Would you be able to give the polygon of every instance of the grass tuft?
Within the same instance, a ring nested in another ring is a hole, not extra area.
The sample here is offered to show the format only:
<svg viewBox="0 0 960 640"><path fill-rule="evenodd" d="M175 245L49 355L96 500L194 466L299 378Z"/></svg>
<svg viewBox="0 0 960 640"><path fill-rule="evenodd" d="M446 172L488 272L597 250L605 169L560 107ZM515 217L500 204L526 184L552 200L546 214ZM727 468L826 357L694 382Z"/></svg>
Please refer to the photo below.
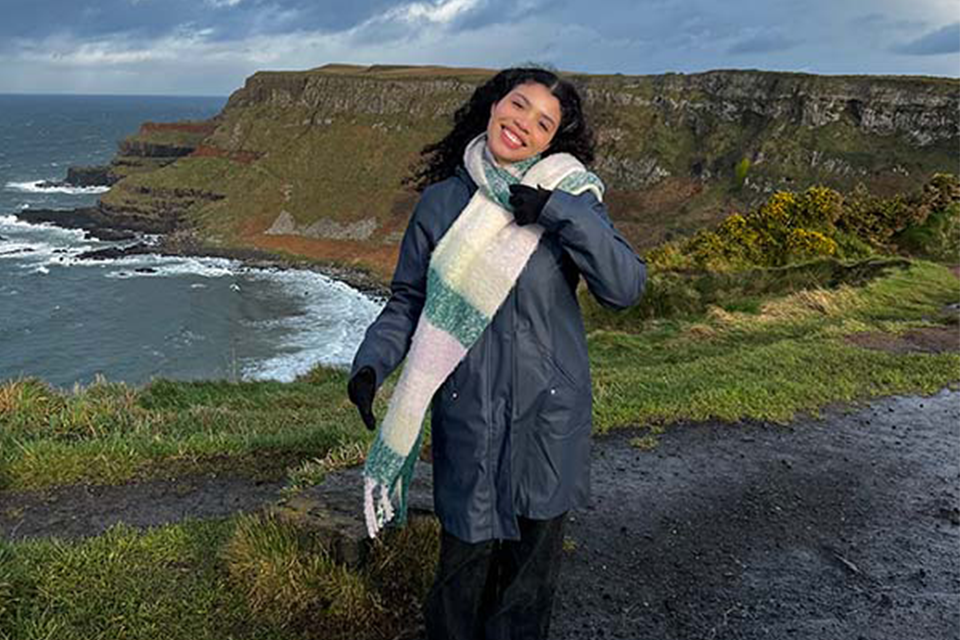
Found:
<svg viewBox="0 0 960 640"><path fill-rule="evenodd" d="M361 576L333 560L325 550L300 531L265 514L243 515L238 521L236 530L223 551L223 556L235 585L240 589L253 612L282 628L311 628L318 632L322 629L325 637L343 637L351 630L359 634L373 626L384 610L379 596L369 588Z"/></svg>

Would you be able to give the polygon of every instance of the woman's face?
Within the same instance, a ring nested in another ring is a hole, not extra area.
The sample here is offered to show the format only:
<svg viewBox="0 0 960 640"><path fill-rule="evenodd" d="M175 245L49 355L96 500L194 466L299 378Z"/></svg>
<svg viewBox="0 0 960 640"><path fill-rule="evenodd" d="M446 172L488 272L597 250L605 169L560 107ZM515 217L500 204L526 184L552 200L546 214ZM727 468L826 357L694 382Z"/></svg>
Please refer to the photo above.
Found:
<svg viewBox="0 0 960 640"><path fill-rule="evenodd" d="M490 149L497 161L503 164L516 162L545 151L550 144L560 124L561 113L559 100L543 85L535 81L515 86L508 94L491 106L491 113L487 129L487 138Z"/></svg>

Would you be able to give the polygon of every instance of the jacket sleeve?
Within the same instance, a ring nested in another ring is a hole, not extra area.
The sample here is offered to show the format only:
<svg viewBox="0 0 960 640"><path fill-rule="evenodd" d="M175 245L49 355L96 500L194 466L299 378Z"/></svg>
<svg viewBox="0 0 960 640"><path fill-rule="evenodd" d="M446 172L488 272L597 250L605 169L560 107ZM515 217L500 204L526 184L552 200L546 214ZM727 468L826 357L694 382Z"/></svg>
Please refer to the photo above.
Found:
<svg viewBox="0 0 960 640"><path fill-rule="evenodd" d="M391 296L377 318L370 324L354 357L350 373L351 378L364 366L371 366L376 374L376 387L380 386L402 361L408 350L426 298L426 278L429 261L434 245L434 240L428 231L427 218L432 208L428 195L433 190L427 189L421 196L411 217L401 242L397 264L391 283Z"/></svg>
<svg viewBox="0 0 960 640"><path fill-rule="evenodd" d="M639 257L627 241L614 226L603 203L590 191L575 195L565 191L554 190L544 206L537 222L543 226L546 232L557 234L561 245L577 266L585 278L589 290L601 305L615 309L625 309L638 303L644 292L647 274L646 262Z"/></svg>

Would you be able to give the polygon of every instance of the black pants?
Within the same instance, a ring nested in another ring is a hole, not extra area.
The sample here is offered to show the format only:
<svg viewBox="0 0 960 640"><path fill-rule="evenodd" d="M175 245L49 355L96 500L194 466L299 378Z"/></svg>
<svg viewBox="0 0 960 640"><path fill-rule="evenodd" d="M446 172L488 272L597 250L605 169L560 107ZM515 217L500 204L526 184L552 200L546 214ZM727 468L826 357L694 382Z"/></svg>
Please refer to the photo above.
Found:
<svg viewBox="0 0 960 640"><path fill-rule="evenodd" d="M489 540L473 544L464 542L442 530L440 556L434 582L424 607L427 640L546 640L562 555L563 528L567 512L549 520L532 520L518 516L521 540Z"/></svg>

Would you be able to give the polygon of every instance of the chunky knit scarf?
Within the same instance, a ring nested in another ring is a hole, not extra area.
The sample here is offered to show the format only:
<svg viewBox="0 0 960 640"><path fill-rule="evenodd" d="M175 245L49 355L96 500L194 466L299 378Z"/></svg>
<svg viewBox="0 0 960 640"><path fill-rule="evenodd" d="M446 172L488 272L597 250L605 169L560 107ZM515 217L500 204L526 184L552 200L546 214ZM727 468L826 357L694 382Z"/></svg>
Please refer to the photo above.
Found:
<svg viewBox="0 0 960 640"><path fill-rule="evenodd" d="M509 185L519 183L578 194L590 189L602 200L604 184L571 154L558 153L542 158L538 155L513 164L499 165L490 152L485 132L473 139L465 148L464 165L478 187L475 194L433 250L429 261L425 302L398 382L388 403L388 409L367 456L364 470L365 516L369 537L374 537L395 515L398 526L406 523L407 493L422 442L424 416L435 392L464 357L493 318L537 245L545 228L537 224L517 225L511 212Z"/></svg>

